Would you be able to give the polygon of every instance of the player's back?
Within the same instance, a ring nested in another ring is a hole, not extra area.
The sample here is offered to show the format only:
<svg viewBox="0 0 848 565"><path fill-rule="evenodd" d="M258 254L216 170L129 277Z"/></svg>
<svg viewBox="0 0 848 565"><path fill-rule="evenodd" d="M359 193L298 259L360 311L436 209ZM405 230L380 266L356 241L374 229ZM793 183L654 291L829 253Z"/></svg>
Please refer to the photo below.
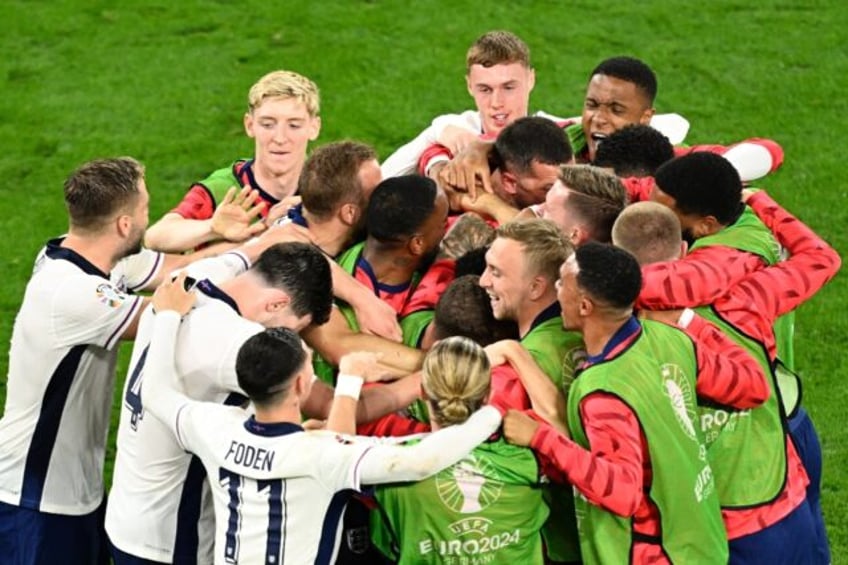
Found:
<svg viewBox="0 0 848 565"><path fill-rule="evenodd" d="M345 489L359 489L357 465L368 445L347 443L331 432L304 432L299 425L290 423L260 424L241 409L194 403L181 412L180 435L185 447L200 456L209 475L215 507L216 528L215 543L215 563L277 563L284 565L329 561L336 553Z"/></svg>
<svg viewBox="0 0 848 565"><path fill-rule="evenodd" d="M400 551L398 562L402 564L424 563L470 562L540 564L544 561L540 530L550 512L539 487L540 473L535 456L529 449L508 444L502 439L484 442L458 463L423 481L379 486L376 497L384 512L372 514L372 534L375 544L390 555L392 542L396 542Z"/></svg>
<svg viewBox="0 0 848 565"><path fill-rule="evenodd" d="M212 541L211 535L204 536L203 528L211 530L212 513L207 500L208 493L202 465L181 447L169 429L151 414L145 412L142 398L139 394L153 321L152 313L146 311L141 320L123 394L114 475L107 508L106 528L113 545L131 555L166 562L172 561L175 549L180 553L194 553L200 545L200 555L208 559ZM241 404L245 397L236 394L235 357L240 346L248 337L262 330L260 325L242 318L226 301L213 298L201 291L198 295L197 307L186 316L177 337L176 364L181 386L190 398L223 404L229 400Z"/></svg>

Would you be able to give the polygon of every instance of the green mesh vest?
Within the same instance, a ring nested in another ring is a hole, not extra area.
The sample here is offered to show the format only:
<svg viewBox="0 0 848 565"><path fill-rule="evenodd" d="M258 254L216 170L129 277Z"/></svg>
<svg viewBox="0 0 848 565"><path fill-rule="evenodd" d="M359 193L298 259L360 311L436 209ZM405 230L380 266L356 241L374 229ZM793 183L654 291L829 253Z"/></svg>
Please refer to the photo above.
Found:
<svg viewBox="0 0 848 565"><path fill-rule="evenodd" d="M228 190L232 187L241 188L242 184L241 180L234 175L233 171L236 165L245 161L245 159L241 159L234 162L228 167L216 170L199 183L206 187L212 196L216 205L223 200Z"/></svg>
<svg viewBox="0 0 848 565"><path fill-rule="evenodd" d="M399 322L401 327L404 345L414 348L419 348L419 344L422 336L429 324L433 321L434 315L434 310L421 310L403 317ZM429 414L425 402L420 399L416 399L406 410L409 416L421 422L429 423Z"/></svg>
<svg viewBox="0 0 848 565"><path fill-rule="evenodd" d="M727 508L756 506L770 502L781 492L785 483L787 468L785 434L779 401L780 397L765 347L759 342L744 334L725 320L713 308L699 308L699 314L714 324L735 342L746 350L758 363L768 378L770 387L770 396L764 404L756 408L744 410L730 410L703 405L699 407L700 425L713 469L721 506Z"/></svg>
<svg viewBox="0 0 848 565"><path fill-rule="evenodd" d="M780 260L780 248L772 233L747 205L740 217L735 223L715 234L696 240L692 247L694 249L715 245L725 246L754 254L762 258L769 265L773 265ZM793 344L795 315L793 311L778 318L773 325L779 361L777 365L777 381L786 414L793 414L800 402L800 381L794 373L794 349ZM698 309L701 314L704 309Z"/></svg>
<svg viewBox="0 0 848 565"><path fill-rule="evenodd" d="M594 392L601 391L615 395L628 405L635 414L647 441L653 475L651 487L646 493L659 510L662 535L657 541L673 563L690 564L728 563L727 541L714 482L697 422L696 391L696 359L692 342L684 333L667 325L644 321L641 333L627 349L615 358L592 366L579 373L572 386L568 402L568 422L574 441L583 447L590 449L579 411L581 400ZM590 502L579 494L575 496L583 562L587 564L629 563L633 534L632 519L615 515Z"/></svg>
<svg viewBox="0 0 848 565"><path fill-rule="evenodd" d="M521 344L528 351L545 374L566 394L573 378L577 354L584 350L582 336L574 332L568 332L563 329L561 317L556 316L537 325L521 339ZM569 486L556 484L547 484L544 490L545 500L552 510L542 531L549 559L556 561L580 561L580 552L574 508L573 492Z"/></svg>
<svg viewBox="0 0 848 565"><path fill-rule="evenodd" d="M377 487L376 497L383 511L371 513L372 542L385 554L398 560L398 564L482 563L524 565L542 565L543 551L540 529L550 511L543 501L539 483L539 469L534 455L529 449L513 446L499 439L481 444L460 462L423 481Z"/></svg>
<svg viewBox="0 0 848 565"><path fill-rule="evenodd" d="M318 378L331 386L335 386L335 380L337 369L338 368L315 352L313 355L313 370ZM364 242L360 242L342 253L337 259L338 264L349 274L353 275L356 267L356 263L364 247ZM358 333L360 328L353 309L346 303L340 301L338 304L340 312L343 314L350 328Z"/></svg>

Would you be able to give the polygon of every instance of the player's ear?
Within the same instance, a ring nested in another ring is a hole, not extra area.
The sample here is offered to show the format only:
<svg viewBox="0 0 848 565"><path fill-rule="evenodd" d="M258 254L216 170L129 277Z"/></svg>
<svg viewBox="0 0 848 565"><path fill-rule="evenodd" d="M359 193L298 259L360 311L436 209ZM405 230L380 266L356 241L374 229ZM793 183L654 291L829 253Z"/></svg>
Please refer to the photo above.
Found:
<svg viewBox="0 0 848 565"><path fill-rule="evenodd" d="M352 203L347 203L340 206L339 214L341 221L348 226L352 226L356 224L359 218L361 211L360 207Z"/></svg>
<svg viewBox="0 0 848 565"><path fill-rule="evenodd" d="M272 288L267 290L269 291L267 299L265 303L265 310L270 314L278 314L287 308L291 301L290 296L284 291L280 289Z"/></svg>
<svg viewBox="0 0 848 565"><path fill-rule="evenodd" d="M243 120L245 131L248 137L252 138L256 137L253 131L254 124L254 120L251 112L246 112Z"/></svg>
<svg viewBox="0 0 848 565"><path fill-rule="evenodd" d="M536 275L532 280L530 285L529 292L530 298L534 300L541 298L547 290L550 284L548 280L541 275Z"/></svg>
<svg viewBox="0 0 848 565"><path fill-rule="evenodd" d="M424 254L425 250L425 244L423 236L420 234L413 234L409 239L407 244L407 248L410 254L414 256L418 256Z"/></svg>
<svg viewBox="0 0 848 565"><path fill-rule="evenodd" d="M518 183L517 176L511 172L504 170L501 173L501 186L503 187L504 191L510 194L516 194L518 189Z"/></svg>
<svg viewBox="0 0 848 565"><path fill-rule="evenodd" d="M132 229L133 220L131 216L123 214L117 217L115 221L118 234L122 237L127 237Z"/></svg>
<svg viewBox="0 0 848 565"><path fill-rule="evenodd" d="M320 116L316 116L310 119L309 130L309 140L314 141L319 136L322 124Z"/></svg>
<svg viewBox="0 0 848 565"><path fill-rule="evenodd" d="M642 125L649 125L651 120L655 113L655 108L651 107L646 109L645 109L640 117L639 123Z"/></svg>
<svg viewBox="0 0 848 565"><path fill-rule="evenodd" d="M709 215L698 219L696 223L693 226L691 231L695 239L712 235L720 231L723 226L714 216Z"/></svg>
<svg viewBox="0 0 848 565"><path fill-rule="evenodd" d="M535 71L532 67L528 69L528 86L527 90L528 94L532 91L535 85Z"/></svg>

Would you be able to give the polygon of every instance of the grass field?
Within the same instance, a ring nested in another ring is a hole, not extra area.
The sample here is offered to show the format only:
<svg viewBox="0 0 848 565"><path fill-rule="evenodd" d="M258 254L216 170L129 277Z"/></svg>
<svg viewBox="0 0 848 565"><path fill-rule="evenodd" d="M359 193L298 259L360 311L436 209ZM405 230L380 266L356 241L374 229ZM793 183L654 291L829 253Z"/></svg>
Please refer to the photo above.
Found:
<svg viewBox="0 0 848 565"><path fill-rule="evenodd" d="M848 248L848 208L844 161L836 151L847 136L848 12L839 1L719 1L706 4L678 1L620 3L523 1L505 3L412 1L284 2L82 2L5 1L0 6L5 31L0 39L0 177L5 178L0 205L0 251L6 276L0 284L0 341L7 342L35 253L45 240L67 229L60 193L63 180L79 163L101 156L131 155L146 163L153 221L178 201L188 184L253 149L240 127L248 88L261 74L281 67L309 75L321 87L323 127L318 143L347 138L370 142L383 157L425 127L434 115L471 107L462 79L466 47L483 31L506 27L529 43L538 77L531 107L560 115L578 115L588 73L602 58L622 54L636 55L651 64L661 79L657 110L680 112L691 121L689 143L725 143L753 135L777 139L787 152L784 168L759 184L831 242L843 255ZM848 430L843 421L848 400L842 349L848 336L848 286L841 275L798 313L796 351L805 386L804 402L819 428L825 455L823 499L835 563L848 563ZM9 358L0 356L0 375L5 375ZM0 399L5 398L5 378L0 376Z"/></svg>

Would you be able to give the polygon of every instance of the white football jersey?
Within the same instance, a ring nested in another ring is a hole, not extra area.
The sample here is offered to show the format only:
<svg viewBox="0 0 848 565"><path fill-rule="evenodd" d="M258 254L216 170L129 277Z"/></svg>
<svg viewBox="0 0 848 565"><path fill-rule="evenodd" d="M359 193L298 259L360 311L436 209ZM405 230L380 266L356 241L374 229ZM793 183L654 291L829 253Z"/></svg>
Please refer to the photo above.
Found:
<svg viewBox="0 0 848 565"><path fill-rule="evenodd" d="M214 563L273 563L283 565L299 565L307 563L332 563L337 552L343 509L350 489L360 489L358 464L370 445L350 442L331 432L303 432L299 425L287 423L260 424L242 410L195 402L183 404L176 419L177 434L184 447L197 454L204 463L210 480L214 502L216 526Z"/></svg>
<svg viewBox="0 0 848 565"><path fill-rule="evenodd" d="M49 242L39 254L14 325L11 346L5 414L0 423L0 501L30 509L65 515L82 515L94 511L102 501L104 487L102 474L114 383L118 341L134 320L142 304L142 298L128 293L146 285L157 273L162 264L163 254L147 250L119 261L110 275L104 273L75 251L61 247L62 238Z"/></svg>
<svg viewBox="0 0 848 565"><path fill-rule="evenodd" d="M175 551L180 555L198 553L198 563L210 563L213 539L213 512L205 474L199 460L183 450L169 428L145 410L140 394L146 356L155 317L149 310L142 316L123 393L113 480L106 511L106 530L112 543L125 553L154 561L171 562ZM208 280L197 283L198 295L195 308L186 316L178 334L175 361L186 395L193 399L219 403L242 403L245 399L240 393L234 366L238 350L249 337L264 330L263 326L241 317L234 301Z"/></svg>

